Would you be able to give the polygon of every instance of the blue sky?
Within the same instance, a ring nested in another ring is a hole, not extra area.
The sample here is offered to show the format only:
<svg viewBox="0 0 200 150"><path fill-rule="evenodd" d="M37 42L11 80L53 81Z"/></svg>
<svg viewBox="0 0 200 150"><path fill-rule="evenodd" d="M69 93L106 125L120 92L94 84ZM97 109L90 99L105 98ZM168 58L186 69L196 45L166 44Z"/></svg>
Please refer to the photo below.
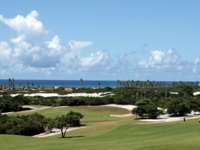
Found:
<svg viewBox="0 0 200 150"><path fill-rule="evenodd" d="M18 79L64 79L69 80L82 78L86 80L153 80L158 81L162 80L169 81L196 81L200 79L200 1L198 0L136 0L75 0L71 1L67 0L53 1L48 0L34 1L19 0L19 1L8 0L0 2L0 78L3 79L13 78Z"/></svg>

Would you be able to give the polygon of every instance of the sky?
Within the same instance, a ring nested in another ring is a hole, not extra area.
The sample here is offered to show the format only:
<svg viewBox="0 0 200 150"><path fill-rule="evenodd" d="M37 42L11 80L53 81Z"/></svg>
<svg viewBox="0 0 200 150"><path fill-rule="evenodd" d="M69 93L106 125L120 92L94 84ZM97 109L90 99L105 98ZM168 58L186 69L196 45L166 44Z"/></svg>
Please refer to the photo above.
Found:
<svg viewBox="0 0 200 150"><path fill-rule="evenodd" d="M200 0L104 0L61 0L57 1L51 0L34 1L20 0L16 1L10 0L5 1L0 1L0 79L6 79L10 78L19 79L44 79L67 80L78 80L81 78L85 80L134 80L175 81L198 81L200 78Z"/></svg>

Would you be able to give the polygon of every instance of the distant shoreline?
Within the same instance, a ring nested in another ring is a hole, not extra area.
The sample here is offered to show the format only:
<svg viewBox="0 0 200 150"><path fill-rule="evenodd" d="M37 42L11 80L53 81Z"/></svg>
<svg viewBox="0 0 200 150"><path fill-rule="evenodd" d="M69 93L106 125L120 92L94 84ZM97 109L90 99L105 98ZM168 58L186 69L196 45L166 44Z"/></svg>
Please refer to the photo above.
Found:
<svg viewBox="0 0 200 150"><path fill-rule="evenodd" d="M117 82L118 81L110 80L83 80L82 84L81 85L80 80L29 80L23 79L25 80L14 79L14 83L16 87L27 87L27 85L28 83L31 88L37 88L38 86L43 87L70 87L79 88L83 87L87 88L104 87L120 87L119 83L118 85ZM0 79L0 84L8 84L8 79ZM100 85L97 83L100 82Z"/></svg>

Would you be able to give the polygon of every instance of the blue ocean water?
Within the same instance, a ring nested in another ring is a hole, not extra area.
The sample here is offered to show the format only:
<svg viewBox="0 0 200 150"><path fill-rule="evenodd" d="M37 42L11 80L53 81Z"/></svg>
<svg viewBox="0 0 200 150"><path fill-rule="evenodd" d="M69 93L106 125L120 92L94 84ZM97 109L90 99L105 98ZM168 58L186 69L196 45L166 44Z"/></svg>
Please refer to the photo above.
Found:
<svg viewBox="0 0 200 150"><path fill-rule="evenodd" d="M40 87L45 86L43 87L53 86L70 87L102 87L117 87L121 86L117 84L117 81L112 81L98 80L83 80L82 84L81 86L80 80L23 80L15 79L14 82L15 86L19 86L19 83L23 83L20 86L20 87L27 86L27 83L29 83L29 86L32 87L38 87L38 84ZM8 84L8 80L4 79L0 79L0 84ZM98 85L98 82L100 82L100 85Z"/></svg>
<svg viewBox="0 0 200 150"><path fill-rule="evenodd" d="M117 84L117 79L116 81L112 80L83 80L82 84L81 86L80 80L25 80L15 79L14 82L15 86L19 86L19 83L21 83L20 87L27 86L27 83L29 83L29 86L32 87L39 87L37 86L43 87L41 86L48 87L53 86L70 87L87 87L85 88L94 87L121 87L119 86L121 85ZM0 79L0 84L8 84L8 79ZM172 84L172 81L163 81L167 84ZM100 85L97 83L100 82ZM155 81L158 82L160 81Z"/></svg>

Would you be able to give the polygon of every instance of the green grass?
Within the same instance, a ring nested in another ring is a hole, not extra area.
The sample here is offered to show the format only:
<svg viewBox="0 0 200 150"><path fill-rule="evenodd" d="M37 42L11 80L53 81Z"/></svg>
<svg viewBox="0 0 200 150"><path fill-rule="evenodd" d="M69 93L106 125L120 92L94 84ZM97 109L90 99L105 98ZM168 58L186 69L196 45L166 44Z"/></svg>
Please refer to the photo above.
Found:
<svg viewBox="0 0 200 150"><path fill-rule="evenodd" d="M51 118L58 116L64 115L72 110L73 111L79 112L83 114L84 116L85 117L81 120L85 122L106 121L120 119L118 118L110 117L110 114L125 114L130 113L128 110L112 107L91 106L80 106L78 107L51 107L43 109L39 109L34 111L27 112L27 111L22 112L18 112L10 114L11 115L27 115L36 112L41 114L47 117L53 117Z"/></svg>
<svg viewBox="0 0 200 150"><path fill-rule="evenodd" d="M86 126L86 128L81 129L69 132L66 134L66 138L62 139L60 135L50 137L42 138L27 137L23 136L5 135L0 135L0 144L2 150L9 150L13 149L22 150L36 150L34 149L43 150L65 149L76 150L78 149L83 150L136 150L134 149L145 150L149 149L156 150L175 150L179 149L186 150L198 150L200 146L200 124L198 123L198 119L194 119L188 120L184 123L180 121L168 123L144 123L140 121L134 119L134 117L118 118L108 116L111 114L122 114L127 113L127 110L117 108L107 107L70 107L68 108L51 108L39 110L39 112L46 116L59 115L67 112L71 110L80 112L84 114L84 118L82 121Z"/></svg>

